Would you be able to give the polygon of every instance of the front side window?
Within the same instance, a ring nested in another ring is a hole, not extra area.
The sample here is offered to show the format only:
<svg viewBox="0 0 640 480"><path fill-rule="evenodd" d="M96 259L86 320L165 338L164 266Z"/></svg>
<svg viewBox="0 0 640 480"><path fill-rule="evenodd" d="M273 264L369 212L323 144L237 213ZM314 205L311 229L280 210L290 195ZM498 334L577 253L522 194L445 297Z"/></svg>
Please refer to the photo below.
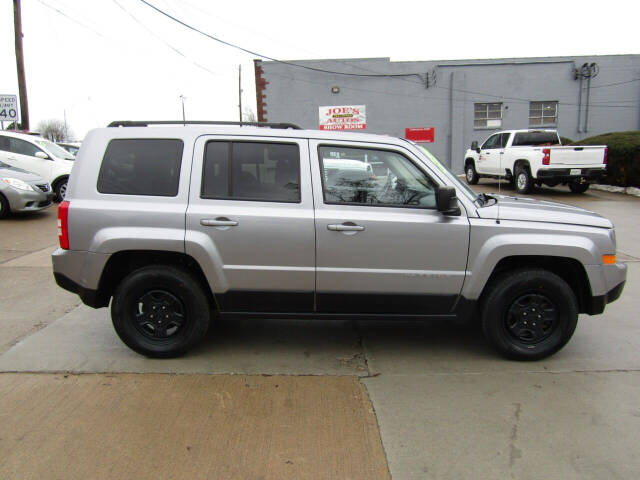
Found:
<svg viewBox="0 0 640 480"><path fill-rule="evenodd" d="M535 102L530 102L529 119L529 127L550 126L557 126L558 108L558 101L537 101Z"/></svg>
<svg viewBox="0 0 640 480"><path fill-rule="evenodd" d="M268 142L239 142L211 141L206 144L203 171L201 193L201 198L264 201L296 203L301 202L300 189L300 152L297 144L272 143Z"/></svg>
<svg viewBox="0 0 640 480"><path fill-rule="evenodd" d="M474 128L479 129L497 129L502 127L502 103L474 103Z"/></svg>
<svg viewBox="0 0 640 480"><path fill-rule="evenodd" d="M500 144L501 134L494 134L486 140L482 146L482 149L488 149L499 148Z"/></svg>
<svg viewBox="0 0 640 480"><path fill-rule="evenodd" d="M105 194L117 194L173 197L178 195L179 180L183 148L183 140L173 139L114 139L109 142L100 169L97 186L98 192Z"/></svg>
<svg viewBox="0 0 640 480"><path fill-rule="evenodd" d="M324 202L328 204L339 204L426 208L435 208L437 184L401 153L392 151L333 146L320 146L318 150L322 177Z"/></svg>
<svg viewBox="0 0 640 480"><path fill-rule="evenodd" d="M17 154L29 156L35 156L36 152L42 151L38 147L26 141L20 139L9 137L9 151Z"/></svg>

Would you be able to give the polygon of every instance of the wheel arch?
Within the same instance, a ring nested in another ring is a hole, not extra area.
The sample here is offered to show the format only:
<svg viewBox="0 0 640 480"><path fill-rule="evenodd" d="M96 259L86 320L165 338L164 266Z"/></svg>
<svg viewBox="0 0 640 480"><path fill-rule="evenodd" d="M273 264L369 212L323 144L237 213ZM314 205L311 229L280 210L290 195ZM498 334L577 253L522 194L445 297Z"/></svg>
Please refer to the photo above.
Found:
<svg viewBox="0 0 640 480"><path fill-rule="evenodd" d="M183 268L193 275L208 296L212 309L217 309L217 303L202 269L194 258L184 253L167 251L143 250L126 250L113 253L107 261L100 277L97 293L97 306L107 306L119 283L130 273L140 268L152 265L169 265Z"/></svg>
<svg viewBox="0 0 640 480"><path fill-rule="evenodd" d="M588 275L582 263L575 258L567 257L536 255L514 255L500 259L491 272L480 294L479 299L481 305L489 286L496 278L507 272L525 268L540 269L546 270L555 274L561 278L567 283L574 293L577 300L580 313L589 313L590 299L592 295L591 287Z"/></svg>

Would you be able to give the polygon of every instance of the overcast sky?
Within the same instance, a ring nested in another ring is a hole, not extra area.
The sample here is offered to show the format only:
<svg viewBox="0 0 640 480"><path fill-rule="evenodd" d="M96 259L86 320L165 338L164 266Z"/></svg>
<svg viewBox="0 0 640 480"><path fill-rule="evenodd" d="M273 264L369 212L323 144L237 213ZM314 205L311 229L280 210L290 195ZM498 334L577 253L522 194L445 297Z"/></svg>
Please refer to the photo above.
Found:
<svg viewBox="0 0 640 480"><path fill-rule="evenodd" d="M488 1L400 2L354 1L327 2L279 1L147 0L159 8L204 31L257 52L281 59L389 57L393 60L432 60L512 57L640 53L638 32L639 1ZM63 117L65 110L69 126L80 140L88 130L116 119L178 119L182 116L179 96L184 94L187 119L238 120L238 65L242 63L244 103L255 111L253 56L214 42L167 19L138 0L23 0L23 24L26 73L32 129L43 119ZM0 0L0 94L17 93L13 32L12 0Z"/></svg>

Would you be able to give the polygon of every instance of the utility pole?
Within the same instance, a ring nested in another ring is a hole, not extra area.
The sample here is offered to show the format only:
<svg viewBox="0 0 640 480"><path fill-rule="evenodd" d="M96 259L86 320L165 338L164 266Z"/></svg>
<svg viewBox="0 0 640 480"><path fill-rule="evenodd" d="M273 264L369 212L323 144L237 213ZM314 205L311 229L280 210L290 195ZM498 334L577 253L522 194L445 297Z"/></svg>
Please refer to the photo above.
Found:
<svg viewBox="0 0 640 480"><path fill-rule="evenodd" d="M24 59L22 38L23 36L21 22L21 0L13 0L14 14L14 23L15 51L19 91L21 118L21 127L25 130L29 130L29 115L24 64Z"/></svg>
<svg viewBox="0 0 640 480"><path fill-rule="evenodd" d="M187 98L183 95L179 95L181 96L179 97L181 101L182 106L182 110L183 122L186 122L185 111L184 104L184 100ZM185 124L186 126L186 123Z"/></svg>
<svg viewBox="0 0 640 480"><path fill-rule="evenodd" d="M241 77L241 63L239 66L239 74L238 81L239 79L238 87L238 91L239 105L238 103L239 111L239 120L241 124L243 120L242 117L242 98Z"/></svg>

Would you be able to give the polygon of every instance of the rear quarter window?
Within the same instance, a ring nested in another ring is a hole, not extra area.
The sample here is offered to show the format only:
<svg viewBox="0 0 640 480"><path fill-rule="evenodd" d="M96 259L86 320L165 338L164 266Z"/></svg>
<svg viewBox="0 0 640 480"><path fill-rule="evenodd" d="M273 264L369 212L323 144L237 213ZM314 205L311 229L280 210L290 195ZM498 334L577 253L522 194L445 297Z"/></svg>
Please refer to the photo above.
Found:
<svg viewBox="0 0 640 480"><path fill-rule="evenodd" d="M99 193L173 197L178 194L183 145L182 139L114 139L109 142L101 166L98 178L97 188Z"/></svg>

